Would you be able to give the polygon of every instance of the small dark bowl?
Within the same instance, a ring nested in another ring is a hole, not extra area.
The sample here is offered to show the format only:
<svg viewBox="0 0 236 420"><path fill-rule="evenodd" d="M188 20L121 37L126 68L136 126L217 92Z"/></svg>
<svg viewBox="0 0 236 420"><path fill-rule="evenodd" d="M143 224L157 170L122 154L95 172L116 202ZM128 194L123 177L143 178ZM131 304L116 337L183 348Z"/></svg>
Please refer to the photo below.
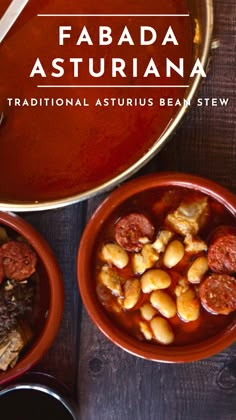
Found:
<svg viewBox="0 0 236 420"><path fill-rule="evenodd" d="M210 180L191 175L179 173L159 173L138 178L127 183L114 191L100 206L95 212L87 225L82 238L78 252L77 268L78 284L83 302L90 316L99 329L115 344L130 353L137 356L154 361L178 363L199 360L213 355L221 351L235 341L236 333L236 317L229 318L229 323L220 332L213 336L195 344L162 346L141 341L133 337L116 325L108 316L98 299L96 293L95 280L91 272L91 268L94 264L94 254L97 241L104 225L113 212L128 199L139 193L153 189L157 189L163 187L182 187L198 191L207 195L225 206L234 217L236 217L236 197L227 190Z"/></svg>
<svg viewBox="0 0 236 420"><path fill-rule="evenodd" d="M0 384L7 382L21 375L38 362L51 345L57 333L62 316L64 303L64 293L62 276L58 265L54 255L48 244L40 234L30 225L24 220L15 214L11 213L0 212L0 225L25 238L34 249L38 256L38 260L36 269L39 277L39 298L34 307L34 318L33 333L34 335L33 340L22 354L14 367L9 369L5 372L0 372Z"/></svg>

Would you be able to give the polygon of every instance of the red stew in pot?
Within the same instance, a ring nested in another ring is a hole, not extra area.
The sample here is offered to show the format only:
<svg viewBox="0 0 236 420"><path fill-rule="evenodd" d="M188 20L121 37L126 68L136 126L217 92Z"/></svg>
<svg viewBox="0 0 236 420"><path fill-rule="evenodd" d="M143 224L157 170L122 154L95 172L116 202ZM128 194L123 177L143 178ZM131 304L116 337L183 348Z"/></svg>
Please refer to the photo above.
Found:
<svg viewBox="0 0 236 420"><path fill-rule="evenodd" d="M103 1L101 6L98 2L54 0L30 1L0 47L0 112L4 112L4 119L0 129L0 200L41 201L61 198L86 191L98 186L120 174L141 158L160 137L178 110L175 106L160 106L159 98L173 98L173 102L184 99L185 88L178 87L142 88L138 87L128 88L117 87L103 88L41 88L37 85L79 85L83 84L104 85L168 85L187 85L193 64L193 44L194 34L191 17L144 17L125 16L121 17L41 17L36 14L92 14L110 13L131 14L188 14L187 0L160 0L156 2L149 0L136 2L120 0L115 2ZM104 56L107 64L107 73L102 79L89 77L87 67L82 67L80 77L74 77L69 59L75 57L83 57L85 66L91 56L96 60ZM136 56L139 61L139 74L134 78L127 64L126 77L118 76L115 80L111 75L111 57L120 57L129 62ZM158 34L156 44L141 47L138 34L141 25L153 26ZM111 47L98 45L98 26L107 25L112 27L114 41ZM170 79L165 76L165 61L167 56L177 65L181 56L184 60L184 78L174 71ZM142 75L144 69L151 57L155 58L161 78L150 75L145 81ZM56 56L64 60L64 76L60 78L52 78L52 61ZM116 45L122 30L127 25L134 39L134 45ZM88 28L94 45L83 43L79 46L75 44L84 25ZM64 39L64 45L58 45L58 29L60 25L71 26L70 39ZM160 45L170 25L173 29L179 45L171 43ZM36 58L40 58L45 72L45 78L38 74L30 78ZM61 103L69 99L78 102L77 106L55 106L56 99ZM9 4L9 0L1 0L0 15L3 14ZM33 98L38 101L38 105L26 105ZM102 105L95 105L99 98ZM117 105L118 98L123 105ZM149 106L152 99L154 106Z"/></svg>

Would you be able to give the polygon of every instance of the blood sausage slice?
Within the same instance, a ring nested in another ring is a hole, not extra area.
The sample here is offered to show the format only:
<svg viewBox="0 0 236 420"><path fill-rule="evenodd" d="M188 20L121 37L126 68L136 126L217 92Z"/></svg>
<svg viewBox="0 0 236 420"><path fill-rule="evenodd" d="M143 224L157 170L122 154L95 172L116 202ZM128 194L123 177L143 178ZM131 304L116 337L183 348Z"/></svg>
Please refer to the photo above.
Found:
<svg viewBox="0 0 236 420"><path fill-rule="evenodd" d="M227 315L232 312L236 310L236 279L232 276L225 274L218 274L214 273L205 279L206 280L201 284L199 292L201 302L204 308L208 311L214 314L220 314Z"/></svg>
<svg viewBox="0 0 236 420"><path fill-rule="evenodd" d="M219 226L215 231L210 242L208 250L208 264L211 270L218 273L233 274L236 270L236 228L228 226Z"/></svg>
<svg viewBox="0 0 236 420"><path fill-rule="evenodd" d="M151 242L154 236L155 229L149 219L144 215L140 213L130 213L130 214L120 219L117 223L115 229L115 236L117 243L127 251L136 252L140 251L145 243Z"/></svg>
<svg viewBox="0 0 236 420"><path fill-rule="evenodd" d="M35 272L35 268L37 260L36 254L28 244L23 242L14 241L10 241L1 246L2 254L2 260L3 270L6 277L12 280L20 281L25 279L31 276Z"/></svg>

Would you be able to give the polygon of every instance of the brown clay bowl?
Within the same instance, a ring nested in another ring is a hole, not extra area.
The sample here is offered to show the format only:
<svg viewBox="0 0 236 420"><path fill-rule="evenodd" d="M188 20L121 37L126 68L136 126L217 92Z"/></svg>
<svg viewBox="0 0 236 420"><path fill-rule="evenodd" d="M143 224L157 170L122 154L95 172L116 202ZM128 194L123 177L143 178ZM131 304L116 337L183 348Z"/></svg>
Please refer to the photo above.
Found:
<svg viewBox="0 0 236 420"><path fill-rule="evenodd" d="M10 381L21 375L38 362L48 349L52 343L57 333L62 316L64 304L64 292L62 276L54 254L45 240L33 227L20 217L12 213L0 212L0 225L25 238L31 244L38 256L38 260L36 268L39 279L38 290L39 288L38 298L34 310L35 313L33 327L33 332L34 336L32 342L22 354L14 367L9 369L5 372L0 372L0 384Z"/></svg>
<svg viewBox="0 0 236 420"><path fill-rule="evenodd" d="M135 179L123 185L110 194L95 212L89 221L82 237L78 252L77 266L78 284L83 302L86 308L88 313L96 325L105 335L110 340L124 350L134 355L147 359L155 361L177 363L195 361L209 357L221 351L234 342L236 335L236 314L228 318L227 325L224 325L215 335L201 339L193 344L176 345L172 344L168 346L161 345L144 341L140 341L126 332L111 319L97 298L95 276L93 272L95 261L95 249L100 237L102 230L110 217L120 217L116 210L121 206L125 206L133 196L152 189L158 190L163 187L183 187L201 192L212 198L217 202L227 208L232 215L233 221L236 216L236 197L230 192L219 185L209 180L195 176L179 173L162 173L158 174L153 174Z"/></svg>

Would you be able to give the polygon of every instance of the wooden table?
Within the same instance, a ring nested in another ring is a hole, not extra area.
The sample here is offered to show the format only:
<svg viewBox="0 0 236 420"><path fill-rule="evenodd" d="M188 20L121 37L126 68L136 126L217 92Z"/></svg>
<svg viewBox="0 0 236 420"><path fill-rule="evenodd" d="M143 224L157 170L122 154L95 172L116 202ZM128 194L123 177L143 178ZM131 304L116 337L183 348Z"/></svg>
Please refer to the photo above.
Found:
<svg viewBox="0 0 236 420"><path fill-rule="evenodd" d="M188 364L173 365L151 362L134 357L123 351L107 340L92 323L81 303L77 287L76 274L76 257L77 249L86 220L105 196L100 196L82 203L58 210L24 214L23 216L35 226L46 238L57 256L64 276L66 297L64 316L58 336L53 345L36 369L53 375L65 383L74 399L77 399L82 420L222 420L236 420L236 387L230 384L230 374L236 374L236 344L217 355L206 360ZM225 97L230 99L227 107L193 106L182 125L172 140L139 174L164 170L175 170L202 175L218 182L236 193L236 127L235 110L236 88L236 0L215 0L215 37L220 40L220 49L213 51L213 63L206 81L202 84L198 97ZM230 372L226 384L230 389L222 390L217 383L218 372L229 363Z"/></svg>

